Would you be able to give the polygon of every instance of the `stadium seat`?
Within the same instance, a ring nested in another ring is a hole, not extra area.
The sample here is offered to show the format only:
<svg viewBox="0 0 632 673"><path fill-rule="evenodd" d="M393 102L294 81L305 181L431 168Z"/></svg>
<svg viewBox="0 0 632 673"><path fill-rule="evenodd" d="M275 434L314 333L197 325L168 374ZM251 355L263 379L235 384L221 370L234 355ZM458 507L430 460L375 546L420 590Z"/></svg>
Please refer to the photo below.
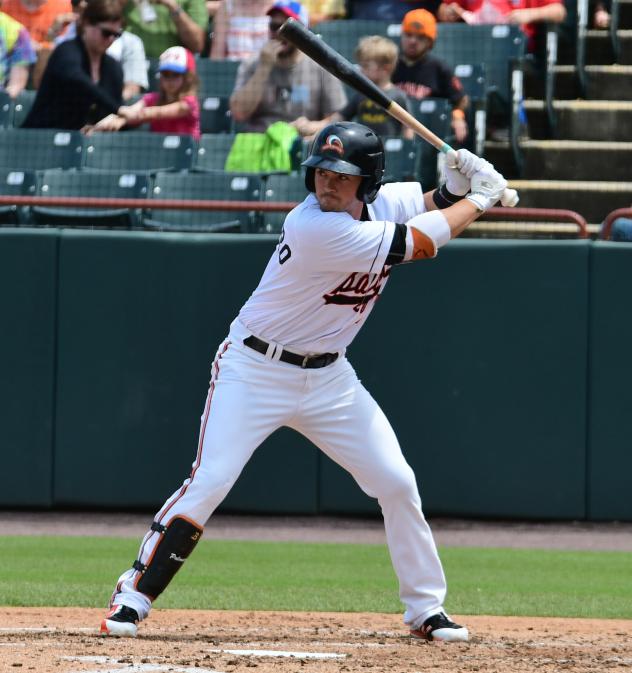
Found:
<svg viewBox="0 0 632 673"><path fill-rule="evenodd" d="M437 38L432 53L435 57L443 59L453 68L461 64L485 63L486 87L487 96L497 96L505 106L511 102L511 73L515 62L523 58L525 53L525 36L519 26L506 24L494 25L469 25L461 23L439 23Z"/></svg>
<svg viewBox="0 0 632 673"><path fill-rule="evenodd" d="M469 134L464 146L480 156L484 151L484 145L486 133L486 81L484 64L460 64L454 67L454 72L463 85L464 90L470 101L470 104L466 112L466 119L468 124Z"/></svg>
<svg viewBox="0 0 632 673"><path fill-rule="evenodd" d="M452 106L449 100L438 98L426 98L419 100L409 99L409 107L411 112L418 120L442 139L450 144L451 138L451 112ZM415 138L416 148L416 175L422 184L424 191L436 187L439 168L439 152L427 142L420 138Z"/></svg>
<svg viewBox="0 0 632 673"><path fill-rule="evenodd" d="M327 44L350 61L354 63L354 53L359 40L363 37L369 35L379 35L389 37L398 43L399 25L395 25L382 21L342 19L321 22L313 29Z"/></svg>
<svg viewBox="0 0 632 673"><path fill-rule="evenodd" d="M416 163L416 144L414 140L407 140L401 137L383 137L385 153L385 169L384 182L390 182L403 181L415 179Z"/></svg>
<svg viewBox="0 0 632 673"><path fill-rule="evenodd" d="M154 172L170 170L182 170L190 168L193 159L195 143L190 135L173 135L139 131L131 133L127 132L115 133L97 133L87 138L84 151L84 168L93 169L138 172Z"/></svg>
<svg viewBox="0 0 632 673"><path fill-rule="evenodd" d="M299 202L304 200L308 193L305 184L304 174L300 173L293 173L289 175L271 175L266 178L263 189L263 201L272 202ZM287 213L283 211L277 212L262 212L260 220L260 231L267 233L275 233L280 231Z"/></svg>
<svg viewBox="0 0 632 673"><path fill-rule="evenodd" d="M227 174L219 171L203 173L159 173L155 176L151 199L156 200L172 199L187 200L204 200L259 201L262 187L261 177L256 175ZM228 232L245 232L254 230L256 215L251 211L170 210L153 209L149 204L143 218L143 225L151 229L189 231Z"/></svg>
<svg viewBox="0 0 632 673"><path fill-rule="evenodd" d="M227 133L232 131L232 118L230 114L228 97L220 96L207 96L200 99L200 124L202 134L211 133Z"/></svg>
<svg viewBox="0 0 632 673"><path fill-rule="evenodd" d="M12 119L13 101L7 92L3 90L0 90L0 129L9 128L12 124Z"/></svg>
<svg viewBox="0 0 632 673"><path fill-rule="evenodd" d="M13 103L13 110L11 120L11 125L15 128L20 128L28 115L35 99L37 91L31 90L23 90L16 98Z"/></svg>
<svg viewBox="0 0 632 673"><path fill-rule="evenodd" d="M231 133L225 134L203 134L198 144L196 153L193 160L193 169L203 171L223 171L226 159L234 141L235 134Z"/></svg>
<svg viewBox="0 0 632 673"><path fill-rule="evenodd" d="M196 60L197 66L197 72L200 83L200 89L198 93L201 99L209 96L230 97L233 91L236 77L240 62L226 59L222 60L214 60L206 58L199 58Z"/></svg>
<svg viewBox="0 0 632 673"><path fill-rule="evenodd" d="M53 197L71 196L125 198L147 198L149 189L148 178L145 174L52 170L46 170L37 179L37 195ZM31 220L36 223L63 226L116 227L131 227L139 225L140 209L114 208L88 208L33 206L31 210Z"/></svg>
<svg viewBox="0 0 632 673"><path fill-rule="evenodd" d="M35 194L35 173L30 171L19 171L0 169L0 195L5 196L31 196ZM22 207L14 205L0 205L0 224L5 225L15 225L28 223L28 207Z"/></svg>
<svg viewBox="0 0 632 673"><path fill-rule="evenodd" d="M0 167L15 170L43 170L51 168L80 168L82 161L83 136L77 131L42 129L5 129L0 131Z"/></svg>

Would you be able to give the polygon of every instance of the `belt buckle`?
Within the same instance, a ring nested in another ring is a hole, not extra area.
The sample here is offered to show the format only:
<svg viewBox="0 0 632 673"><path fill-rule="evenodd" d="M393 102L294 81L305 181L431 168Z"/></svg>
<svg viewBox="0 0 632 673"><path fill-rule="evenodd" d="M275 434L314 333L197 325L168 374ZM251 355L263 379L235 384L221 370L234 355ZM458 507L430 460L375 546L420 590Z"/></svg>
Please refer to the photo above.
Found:
<svg viewBox="0 0 632 673"><path fill-rule="evenodd" d="M301 368L306 368L307 366L308 360L309 362L310 357L309 355L305 355L303 359L301 364Z"/></svg>

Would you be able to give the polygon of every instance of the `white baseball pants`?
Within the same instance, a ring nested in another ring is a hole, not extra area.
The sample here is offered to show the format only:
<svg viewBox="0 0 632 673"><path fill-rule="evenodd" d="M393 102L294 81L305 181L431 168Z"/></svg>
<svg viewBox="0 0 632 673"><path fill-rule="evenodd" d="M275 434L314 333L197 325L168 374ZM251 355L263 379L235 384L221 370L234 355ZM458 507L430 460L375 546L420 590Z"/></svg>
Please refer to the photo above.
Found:
<svg viewBox="0 0 632 673"><path fill-rule="evenodd" d="M446 591L446 582L431 531L423 515L414 473L404 459L396 437L384 413L360 382L344 355L325 368L305 369L268 358L244 345L242 340L251 334L235 319L228 337L221 345L213 363L209 390L201 423L198 451L191 475L169 499L154 519L166 526L176 516L184 516L202 527L227 494L257 447L280 426L288 426L303 434L337 463L350 472L365 493L377 498L383 513L388 546L400 587L400 597L405 606L404 622L414 626L442 609ZM124 604L136 609L142 620L148 615L152 601L133 587L138 572L131 568L121 576L112 598L112 605ZM143 539L139 556L140 563L146 563L161 535L150 530Z"/></svg>

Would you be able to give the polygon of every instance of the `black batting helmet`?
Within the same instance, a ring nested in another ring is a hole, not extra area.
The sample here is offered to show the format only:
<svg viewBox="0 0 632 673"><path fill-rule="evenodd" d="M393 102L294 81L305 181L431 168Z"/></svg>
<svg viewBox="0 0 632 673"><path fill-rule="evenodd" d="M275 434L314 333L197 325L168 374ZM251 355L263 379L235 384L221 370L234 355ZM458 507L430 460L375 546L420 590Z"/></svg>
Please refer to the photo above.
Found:
<svg viewBox="0 0 632 673"><path fill-rule="evenodd" d="M314 168L320 168L343 174L362 176L364 178L357 189L357 198L366 204L374 201L381 186L384 172L384 148L381 140L369 127L353 122L338 122L326 126L315 139L311 147L309 156L301 165L306 166L305 183L308 191L315 192Z"/></svg>

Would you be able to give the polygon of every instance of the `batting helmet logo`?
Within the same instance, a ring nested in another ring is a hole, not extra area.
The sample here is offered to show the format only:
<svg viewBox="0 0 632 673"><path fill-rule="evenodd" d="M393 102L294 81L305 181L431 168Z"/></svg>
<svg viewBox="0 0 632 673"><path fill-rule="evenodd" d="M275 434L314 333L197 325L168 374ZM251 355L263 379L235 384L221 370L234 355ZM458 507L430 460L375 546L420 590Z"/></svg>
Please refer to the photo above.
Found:
<svg viewBox="0 0 632 673"><path fill-rule="evenodd" d="M325 143L321 147L321 151L327 150L331 150L337 153L341 156L344 156L344 147L342 141L338 135L332 134L325 139Z"/></svg>

